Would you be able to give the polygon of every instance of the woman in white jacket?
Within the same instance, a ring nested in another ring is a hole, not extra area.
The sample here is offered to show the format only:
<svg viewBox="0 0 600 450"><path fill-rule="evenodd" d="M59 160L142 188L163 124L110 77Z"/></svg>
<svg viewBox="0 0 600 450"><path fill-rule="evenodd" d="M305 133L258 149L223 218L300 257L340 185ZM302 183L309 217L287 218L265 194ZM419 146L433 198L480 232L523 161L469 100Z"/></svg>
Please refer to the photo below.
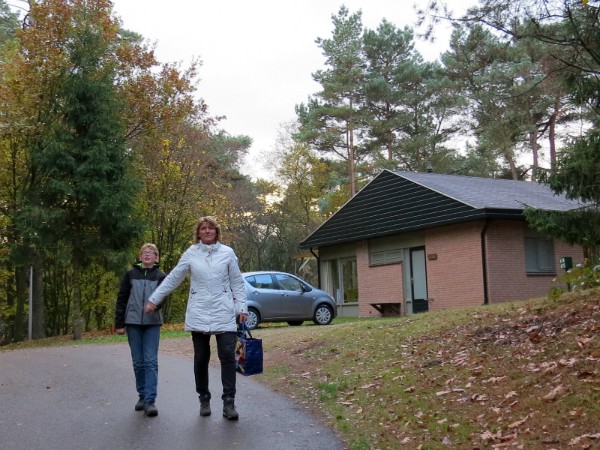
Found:
<svg viewBox="0 0 600 450"><path fill-rule="evenodd" d="M201 416L211 415L208 369L210 358L210 338L213 333L216 337L218 355L221 366L223 416L230 420L238 420L238 413L235 408L236 380L235 353L237 322L245 322L247 318L246 295L244 283L234 250L220 242L221 228L216 219L211 216L200 217L196 226L194 236L194 245L190 246L182 256L176 266L151 295L145 307L147 311L154 311L167 295L180 285L187 275L191 274L189 295L186 312L184 329L191 332L194 349L194 369L196 390L199 395Z"/></svg>

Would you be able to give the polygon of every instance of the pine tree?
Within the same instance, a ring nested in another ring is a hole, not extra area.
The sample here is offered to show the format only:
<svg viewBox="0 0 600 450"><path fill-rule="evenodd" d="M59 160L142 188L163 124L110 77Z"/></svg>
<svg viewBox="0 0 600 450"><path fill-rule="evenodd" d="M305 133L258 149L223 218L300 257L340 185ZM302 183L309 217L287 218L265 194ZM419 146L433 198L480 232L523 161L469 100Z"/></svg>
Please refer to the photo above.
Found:
<svg viewBox="0 0 600 450"><path fill-rule="evenodd" d="M361 157L361 149L357 142L357 132L364 125L360 113L364 99L363 84L365 63L362 52L362 12L350 14L347 8L342 6L337 15L332 17L334 29L331 39L318 38L316 42L323 51L326 61L326 69L317 71L313 75L314 80L322 86L322 90L310 99L307 105L302 104L297 106L296 111L300 124L299 140L310 143L320 152L332 153L347 162L349 191L350 198L356 193L356 165Z"/></svg>
<svg viewBox="0 0 600 450"><path fill-rule="evenodd" d="M80 312L81 297L80 276L84 265L103 252L128 247L132 239L138 238L143 230L133 214L138 185L131 175L131 161L125 145L125 126L123 122L122 106L116 91L116 64L114 46L117 41L117 23L110 18L111 3L103 0L63 2L56 0L55 4L33 5L30 12L31 26L26 31L24 54L32 62L39 63L42 68L30 76L46 73L46 90L51 91L47 103L38 105L40 133L31 140L29 149L31 160L32 184L19 219L24 231L38 251L65 248L69 252L73 273L72 322L74 339L81 339L83 321ZM38 41L46 32L51 36L50 51ZM45 33L37 33L39 28L43 28Z"/></svg>

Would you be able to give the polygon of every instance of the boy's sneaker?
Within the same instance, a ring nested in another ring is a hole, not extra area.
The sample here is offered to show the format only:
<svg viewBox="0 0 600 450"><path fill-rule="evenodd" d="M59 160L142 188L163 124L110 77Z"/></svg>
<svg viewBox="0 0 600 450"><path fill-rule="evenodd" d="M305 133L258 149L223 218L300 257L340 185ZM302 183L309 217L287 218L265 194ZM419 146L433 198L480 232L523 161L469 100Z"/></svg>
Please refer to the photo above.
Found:
<svg viewBox="0 0 600 450"><path fill-rule="evenodd" d="M158 415L158 411L154 403L150 403L152 404L145 404L145 415L149 417L154 417Z"/></svg>
<svg viewBox="0 0 600 450"><path fill-rule="evenodd" d="M140 397L135 405L135 411L141 411L145 409L144 401L144 397Z"/></svg>

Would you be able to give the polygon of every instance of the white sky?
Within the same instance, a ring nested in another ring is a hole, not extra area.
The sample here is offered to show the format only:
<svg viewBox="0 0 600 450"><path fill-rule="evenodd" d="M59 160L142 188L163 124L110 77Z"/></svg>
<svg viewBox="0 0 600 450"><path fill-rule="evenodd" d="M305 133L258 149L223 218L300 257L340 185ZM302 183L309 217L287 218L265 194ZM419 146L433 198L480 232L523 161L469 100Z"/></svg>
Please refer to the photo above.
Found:
<svg viewBox="0 0 600 450"><path fill-rule="evenodd" d="M164 63L180 62L185 68L194 56L202 61L199 76L198 95L205 100L212 116L227 116L220 127L232 135L249 135L253 142L244 172L254 177L268 178L268 174L261 170L260 159L262 153L273 148L282 124L295 119L295 106L320 90L320 86L313 81L311 74L323 66L324 57L315 42L316 38L330 38L333 30L331 16L336 15L343 3L352 13L362 10L362 21L365 28L376 29L383 17L398 27L414 26L416 18L411 0L218 0L113 0L115 14L123 21L125 28L139 33L156 45L157 59ZM435 45L417 42L417 47L425 59L433 60L447 48L448 28L438 30L438 39ZM465 5L473 5L477 0L449 0L455 9L462 10Z"/></svg>

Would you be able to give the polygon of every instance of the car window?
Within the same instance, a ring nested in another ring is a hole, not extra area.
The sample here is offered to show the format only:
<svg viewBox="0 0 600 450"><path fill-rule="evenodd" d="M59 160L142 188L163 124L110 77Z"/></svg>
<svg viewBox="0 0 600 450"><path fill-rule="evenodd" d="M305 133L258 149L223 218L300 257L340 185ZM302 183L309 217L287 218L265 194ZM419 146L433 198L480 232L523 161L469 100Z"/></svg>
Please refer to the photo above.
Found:
<svg viewBox="0 0 600 450"><path fill-rule="evenodd" d="M245 279L251 286L256 288L256 281L254 276L246 276Z"/></svg>
<svg viewBox="0 0 600 450"><path fill-rule="evenodd" d="M258 275L249 276L245 277L246 281L252 286L256 288L263 289L274 289L274 285L273 280L270 274L256 274Z"/></svg>
<svg viewBox="0 0 600 450"><path fill-rule="evenodd" d="M276 274L275 276L281 288L281 289L295 291L299 292L303 291L301 282L295 278L291 277L287 275L280 274Z"/></svg>

